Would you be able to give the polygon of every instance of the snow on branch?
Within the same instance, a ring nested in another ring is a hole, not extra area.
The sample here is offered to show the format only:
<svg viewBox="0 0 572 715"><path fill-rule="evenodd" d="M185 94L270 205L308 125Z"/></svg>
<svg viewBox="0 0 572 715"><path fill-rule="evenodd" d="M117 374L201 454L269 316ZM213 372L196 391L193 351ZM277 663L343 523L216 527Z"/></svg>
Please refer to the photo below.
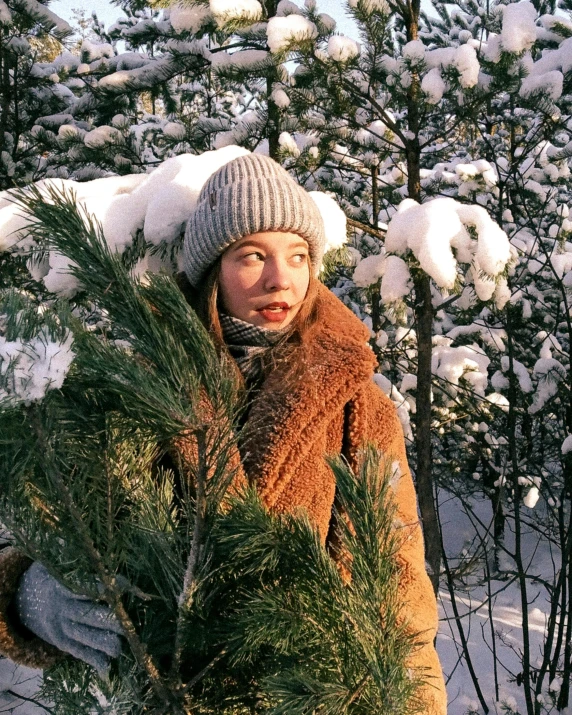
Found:
<svg viewBox="0 0 572 715"><path fill-rule="evenodd" d="M26 11L47 29L48 31L53 29L56 35L63 37L72 34L73 31L69 24L62 19L47 7L36 0L19 0L18 4L20 12ZM3 8L0 8L1 13Z"/></svg>
<svg viewBox="0 0 572 715"><path fill-rule="evenodd" d="M0 0L0 25L12 25L12 15L10 10L4 1L5 0Z"/></svg>
<svg viewBox="0 0 572 715"><path fill-rule="evenodd" d="M463 204L451 198L438 198L421 205L409 198L402 201L388 226L385 248L389 252L404 256L410 252L414 255L423 270L431 276L439 288L452 291L459 279L459 263L470 264L470 272L465 278L473 283L477 296L482 300L489 300L494 297L498 307L502 307L508 298L506 283L501 277L511 258L511 248L506 234L490 217L483 207Z"/></svg>
<svg viewBox="0 0 572 715"><path fill-rule="evenodd" d="M169 19L173 28L177 32L189 31L193 34L198 33L204 25L208 24L212 18L212 14L209 7L196 3L188 5L177 4L170 8Z"/></svg>
<svg viewBox="0 0 572 715"><path fill-rule="evenodd" d="M442 98L444 93L449 87L449 83L443 73L451 69L457 70L459 85L465 90L474 87L478 82L480 67L475 49L469 44L464 44L457 47L450 47L428 50L421 40L414 40L407 43L403 49L403 60L396 62L395 71L402 73L411 69L424 68L428 70L422 79L421 87L426 96L426 101L431 104L437 104ZM386 63L388 69L393 66L390 58Z"/></svg>
<svg viewBox="0 0 572 715"><path fill-rule="evenodd" d="M173 247L181 237L187 220L197 201L201 188L213 172L231 160L248 153L247 149L234 145L224 147L198 155L182 154L166 160L150 173L107 177L85 182L60 179L46 179L35 184L49 202L49 189L74 191L78 204L101 224L106 241L115 252L122 253L130 246L141 230L145 241L155 247ZM8 192L1 192L0 197L0 252L9 250L27 253L35 248L25 227L29 222ZM66 257L51 250L43 262L29 261L28 267L34 278L42 281L48 290L62 297L72 297L79 288L77 280L70 270L72 266ZM339 247L346 241L346 217L334 199L323 192L311 191L310 195L317 205L323 217L327 234L326 250ZM151 252L141 258L134 268L136 275L146 271L173 270L174 266ZM91 141L102 141L109 137L107 131L112 127L100 127L85 136Z"/></svg>
<svg viewBox="0 0 572 715"><path fill-rule="evenodd" d="M294 43L315 38L318 33L316 25L307 19L299 15L292 14L284 17L274 17L269 20L267 28L267 39L269 48L272 53L277 53L285 51Z"/></svg>
<svg viewBox="0 0 572 715"><path fill-rule="evenodd" d="M48 335L43 332L29 341L8 341L0 335L0 402L19 403L29 404L33 402L42 400L49 389L58 389L62 387L64 379L75 356L71 349L73 338L70 332L62 342L50 340Z"/></svg>
<svg viewBox="0 0 572 715"><path fill-rule="evenodd" d="M230 22L254 22L262 18L262 7L258 0L210 0L210 10L218 25L222 26Z"/></svg>
<svg viewBox="0 0 572 715"><path fill-rule="evenodd" d="M406 262L397 256L388 255L384 251L380 254L368 256L361 260L354 269L353 280L358 287L366 287L375 284L381 277L380 292L384 305L396 302L408 295L412 287L411 276Z"/></svg>
<svg viewBox="0 0 572 715"><path fill-rule="evenodd" d="M128 69L122 69L103 77L99 80L98 87L109 92L120 93L132 91L141 91L155 86L157 82L165 82L180 74L183 69L182 63L195 63L201 58L210 58L210 54L203 41L182 42L171 39L165 46L166 50L172 54L166 54L157 59L153 58L143 65Z"/></svg>
<svg viewBox="0 0 572 715"><path fill-rule="evenodd" d="M537 38L537 33L536 22L537 12L534 6L531 2L521 2L512 4L501 6L503 18L500 39L503 50L510 52L519 53L531 49Z"/></svg>
<svg viewBox="0 0 572 715"><path fill-rule="evenodd" d="M9 292L3 296L0 305L0 406L11 407L20 404L26 405L43 400L48 390L61 388L75 356L73 349L73 336L70 330L64 327L49 311L41 310L27 302L23 296Z"/></svg>

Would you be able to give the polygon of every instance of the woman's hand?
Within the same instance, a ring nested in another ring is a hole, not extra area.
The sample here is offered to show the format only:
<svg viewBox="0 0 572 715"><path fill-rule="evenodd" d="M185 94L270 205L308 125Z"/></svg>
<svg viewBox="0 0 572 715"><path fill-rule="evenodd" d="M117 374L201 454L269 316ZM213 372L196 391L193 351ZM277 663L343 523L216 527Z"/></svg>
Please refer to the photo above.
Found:
<svg viewBox="0 0 572 715"><path fill-rule="evenodd" d="M21 578L15 601L18 616L22 624L41 639L61 650L91 665L102 675L108 670L111 658L118 657L121 651L121 644L119 636L123 634L123 630L116 618L108 607L96 603L87 597L77 595L59 583L40 562L34 562Z"/></svg>

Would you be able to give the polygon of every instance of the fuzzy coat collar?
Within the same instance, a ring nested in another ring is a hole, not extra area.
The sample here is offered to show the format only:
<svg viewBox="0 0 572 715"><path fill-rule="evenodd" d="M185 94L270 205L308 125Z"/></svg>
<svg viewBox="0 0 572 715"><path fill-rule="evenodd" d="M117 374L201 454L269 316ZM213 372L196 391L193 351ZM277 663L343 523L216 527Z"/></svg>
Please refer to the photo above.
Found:
<svg viewBox="0 0 572 715"><path fill-rule="evenodd" d="M367 343L370 331L329 289L320 285L317 298L318 320L306 351L303 374L284 391L285 369L276 368L267 378L253 401L244 430L242 457L248 478L256 483L264 502L270 507L277 505L290 476L303 461L308 459L316 441L325 446L326 432L333 417L342 414L345 406L364 382L370 381L376 362L375 355Z"/></svg>

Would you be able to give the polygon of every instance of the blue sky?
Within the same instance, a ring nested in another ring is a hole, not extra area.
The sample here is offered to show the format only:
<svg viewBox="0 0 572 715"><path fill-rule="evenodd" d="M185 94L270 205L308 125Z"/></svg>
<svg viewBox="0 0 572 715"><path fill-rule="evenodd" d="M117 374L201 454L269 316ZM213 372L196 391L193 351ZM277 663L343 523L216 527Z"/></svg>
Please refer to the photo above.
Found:
<svg viewBox="0 0 572 715"><path fill-rule="evenodd" d="M111 5L110 0L91 0L87 3L81 0L53 0L50 4L50 9L69 23L72 19L72 9L84 9L89 17L94 10L97 14L99 19L104 21L106 25L112 24L117 17L121 16L121 10L115 6Z"/></svg>

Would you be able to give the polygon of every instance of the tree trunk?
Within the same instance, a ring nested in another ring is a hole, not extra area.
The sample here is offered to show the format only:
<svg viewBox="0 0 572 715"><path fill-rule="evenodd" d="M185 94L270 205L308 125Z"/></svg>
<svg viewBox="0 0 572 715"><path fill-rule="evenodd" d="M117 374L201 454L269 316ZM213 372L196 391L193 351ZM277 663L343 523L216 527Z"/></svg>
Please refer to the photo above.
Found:
<svg viewBox="0 0 572 715"><path fill-rule="evenodd" d="M4 30L0 30L0 152L8 149L5 140L5 133L9 131L9 120L11 97L9 52L4 48L5 42L5 34ZM0 190L4 190L12 187L13 183L8 176L0 174Z"/></svg>
<svg viewBox="0 0 572 715"><path fill-rule="evenodd" d="M426 560L430 567L430 576L435 593L437 593L441 563L441 551L438 521L434 495L432 468L432 450L431 427L432 418L431 401L431 390L432 374L431 369L433 313L431 301L430 278L424 274L415 278L415 295L416 299L415 312L418 353L417 382L417 397L415 446L417 459L416 483L426 547Z"/></svg>
<svg viewBox="0 0 572 715"><path fill-rule="evenodd" d="M509 453L514 505L514 556L520 593L520 603L521 609L523 642L522 647L522 679L527 715L538 715L540 711L540 704L532 698L533 690L531 668L531 650L529 620L529 606L525 564L522 548L522 528L521 513L522 487L519 483L520 470L517 449L517 431L516 414L517 392L517 379L514 370L514 350L511 313L510 305L507 310L506 322L509 366L508 374L509 380L508 397L509 401L508 424Z"/></svg>
<svg viewBox="0 0 572 715"><path fill-rule="evenodd" d="M269 145L269 155L273 160L278 160L280 127L280 114L279 109L275 103L271 98L272 88L277 79L276 69L272 68L267 77L267 95L268 117L268 126L267 133Z"/></svg>
<svg viewBox="0 0 572 715"><path fill-rule="evenodd" d="M271 97L274 84L278 81L278 74L276 68L272 67L268 72L266 79L268 118L267 134L269 145L269 155L273 160L278 160L280 128L280 111L278 107ZM277 0L265 0L264 5L266 10L267 20L275 16L277 8Z"/></svg>
<svg viewBox="0 0 572 715"><path fill-rule="evenodd" d="M432 350L433 315L430 279L427 274L420 274L414 279L415 291L415 315L418 353L417 380L417 400L415 446L417 459L416 484L426 546L426 559L430 568L430 577L436 594L438 590L441 561L441 543L437 512L435 502L432 469L431 402L431 392L432 374L431 370ZM409 197L421 202L419 126L419 107L420 93L419 78L414 76L408 95L408 119L409 131L413 135L407 142L406 150ZM409 12L407 26L408 41L417 40L420 4L418 0L408 3Z"/></svg>

